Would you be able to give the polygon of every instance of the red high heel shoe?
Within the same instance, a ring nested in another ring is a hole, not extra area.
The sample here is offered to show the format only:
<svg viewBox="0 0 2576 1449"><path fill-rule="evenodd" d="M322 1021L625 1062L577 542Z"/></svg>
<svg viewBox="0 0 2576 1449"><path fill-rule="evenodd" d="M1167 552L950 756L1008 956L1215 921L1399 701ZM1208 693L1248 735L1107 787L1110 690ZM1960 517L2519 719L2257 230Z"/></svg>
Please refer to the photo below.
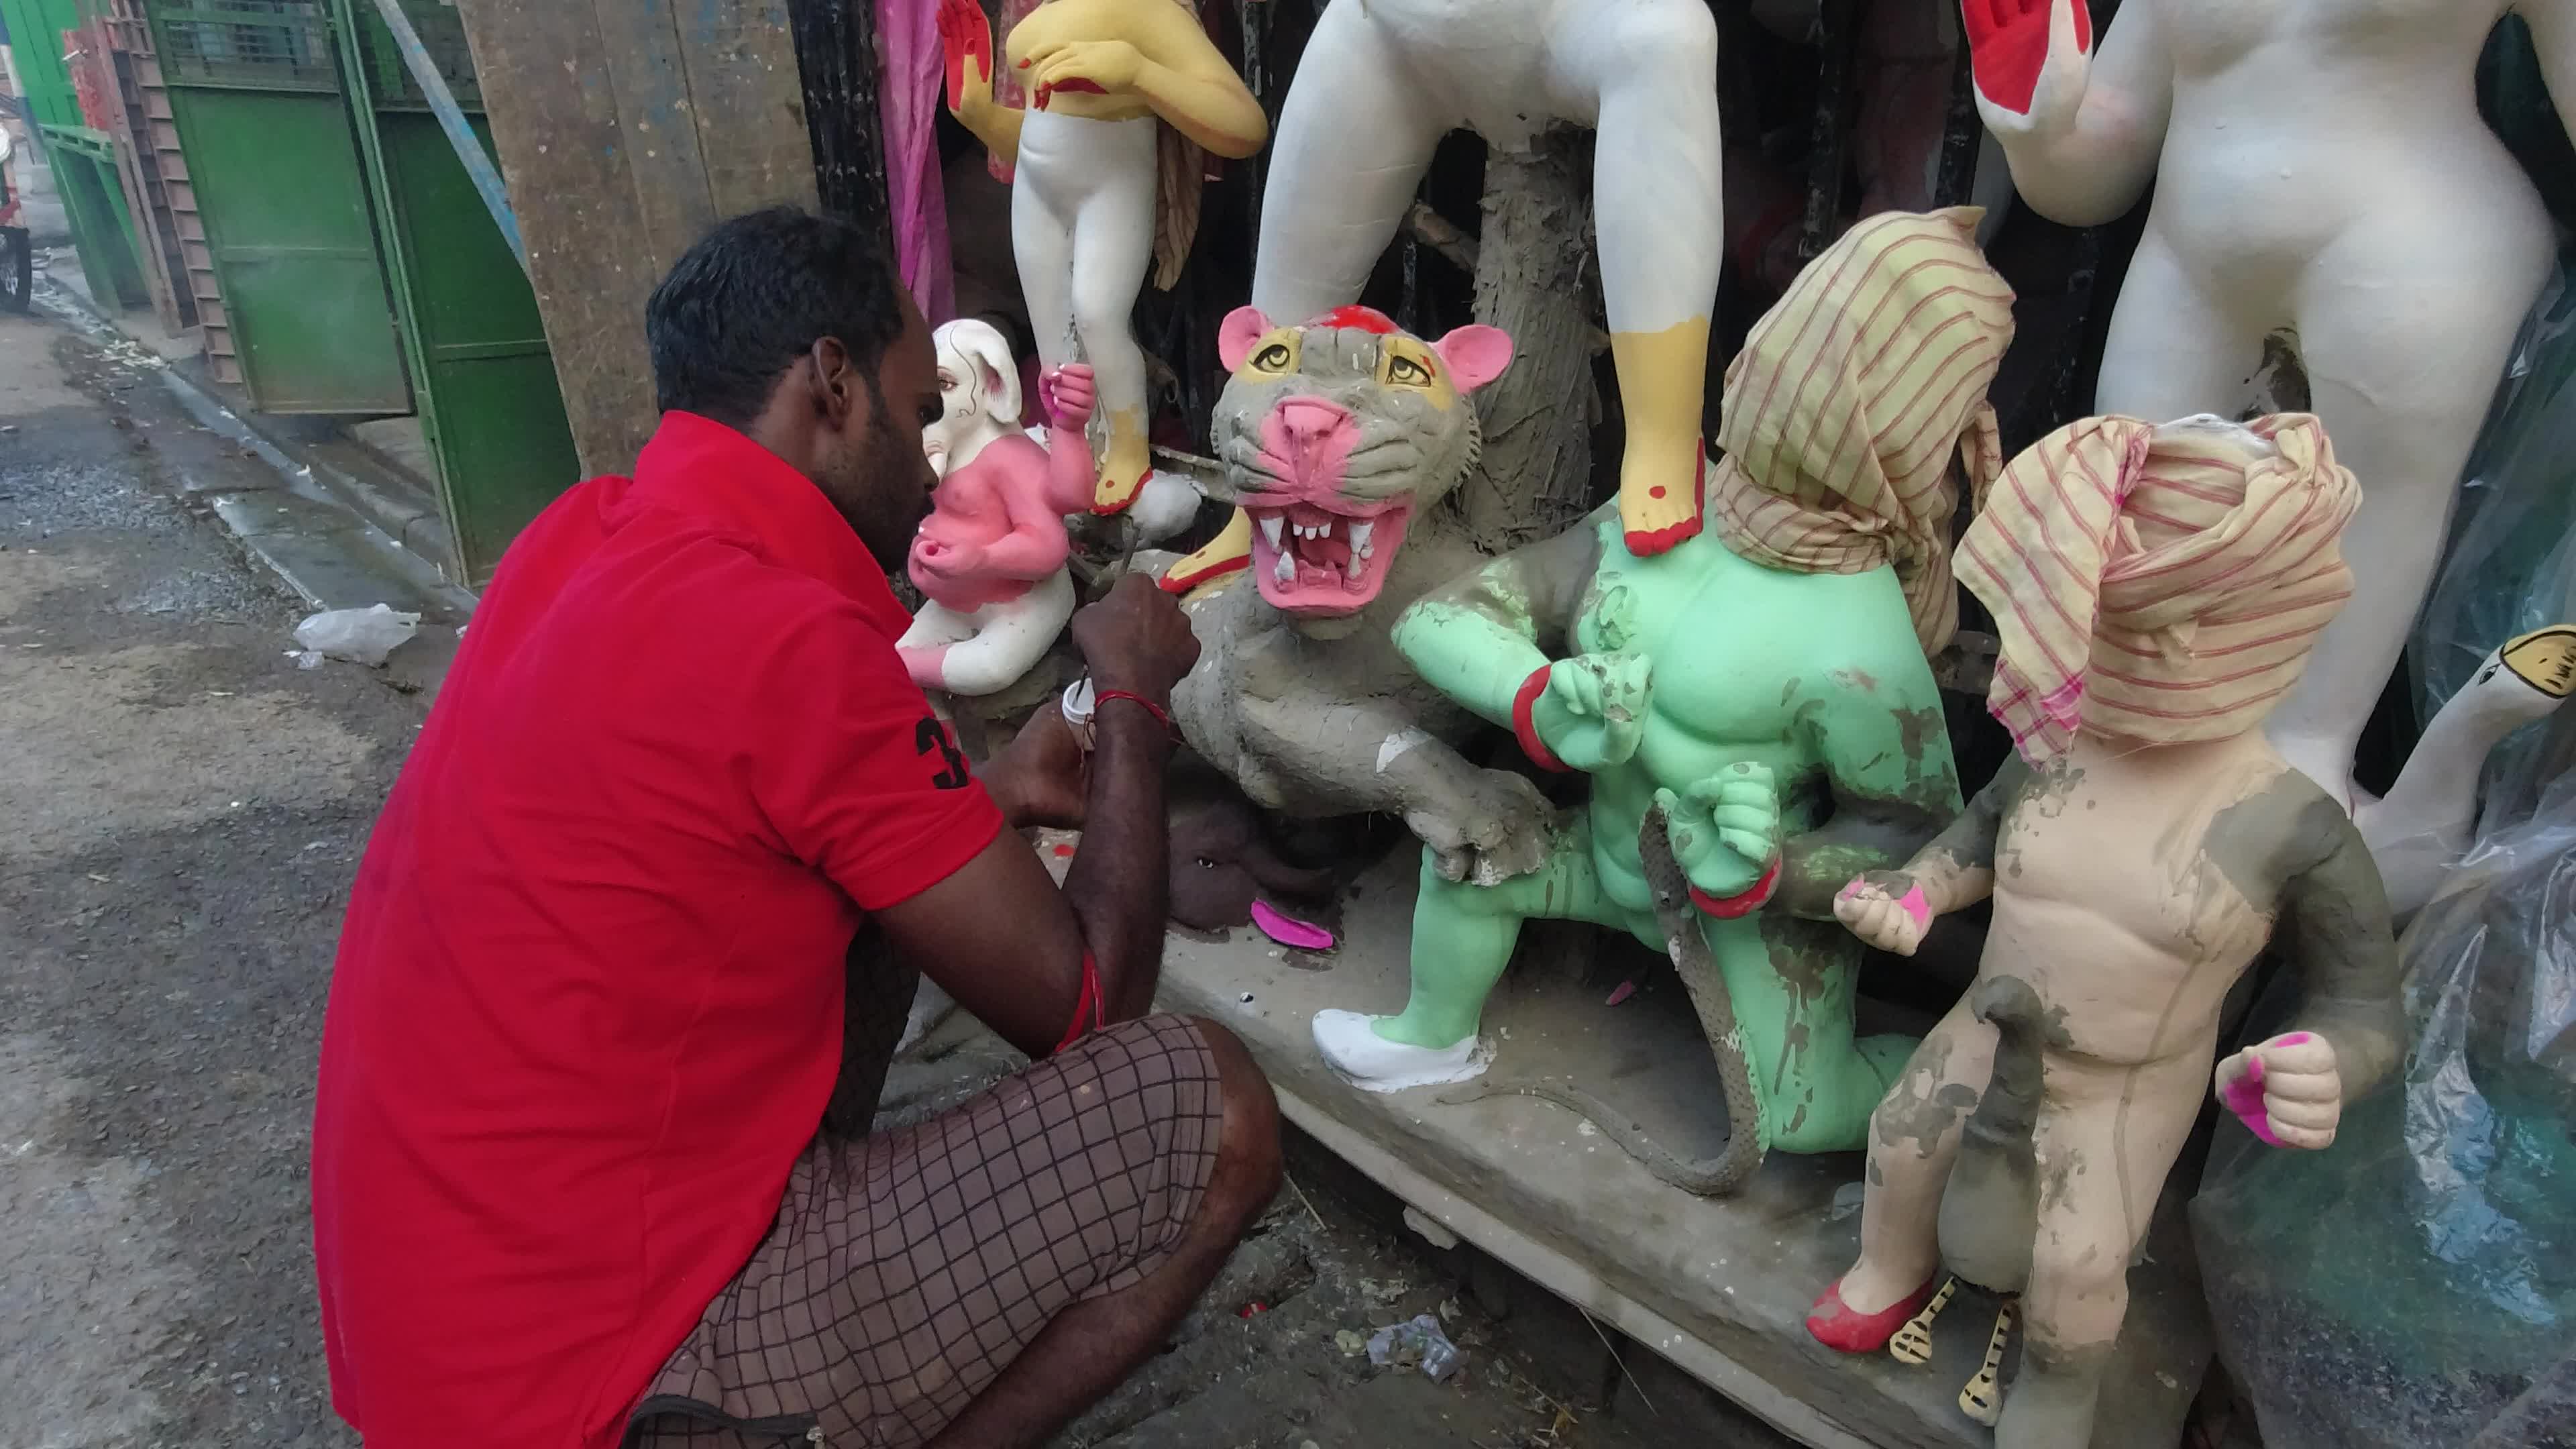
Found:
<svg viewBox="0 0 2576 1449"><path fill-rule="evenodd" d="M1878 1351L1930 1300L1939 1276L1937 1272L1917 1290L1892 1306L1875 1313L1863 1314L1845 1304L1840 1293L1841 1282L1839 1278L1817 1298L1805 1323L1810 1335L1827 1346L1845 1353L1866 1353Z"/></svg>

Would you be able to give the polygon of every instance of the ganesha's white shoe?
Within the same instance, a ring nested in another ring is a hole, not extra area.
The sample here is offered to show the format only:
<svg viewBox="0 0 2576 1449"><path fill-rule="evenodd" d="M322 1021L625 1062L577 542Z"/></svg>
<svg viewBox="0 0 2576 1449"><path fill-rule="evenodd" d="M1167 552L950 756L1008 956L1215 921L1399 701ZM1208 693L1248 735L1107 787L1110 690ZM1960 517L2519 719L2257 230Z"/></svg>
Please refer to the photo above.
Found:
<svg viewBox="0 0 2576 1449"><path fill-rule="evenodd" d="M1426 1048L1389 1041L1375 1033L1372 1023L1384 1019L1344 1010L1324 1010L1314 1017L1313 1033L1320 1054L1334 1070L1362 1090L1384 1093L1469 1080L1482 1074L1491 1062L1479 1036L1472 1034L1449 1048Z"/></svg>

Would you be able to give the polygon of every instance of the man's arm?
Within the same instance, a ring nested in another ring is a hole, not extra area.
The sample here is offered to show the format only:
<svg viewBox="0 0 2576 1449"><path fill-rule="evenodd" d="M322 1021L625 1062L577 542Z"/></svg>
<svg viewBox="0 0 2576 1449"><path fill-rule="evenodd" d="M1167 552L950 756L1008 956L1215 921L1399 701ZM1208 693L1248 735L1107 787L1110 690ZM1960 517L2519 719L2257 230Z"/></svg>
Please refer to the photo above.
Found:
<svg viewBox="0 0 2576 1449"><path fill-rule="evenodd" d="M1175 742L1153 713L1132 701L1105 697L1112 691L1133 692L1168 710L1169 689L1196 659L1197 646L1177 605L1141 576L1129 576L1104 601L1077 614L1073 631L1104 697L1095 715L1082 844L1060 892L1034 853L1018 838L998 838L947 879L877 914L893 945L976 1017L1033 1058L1048 1055L1065 1039L1083 1001L1083 953L1092 957L1100 992L1099 1020L1116 1023L1147 1012L1159 977L1168 890L1164 776Z"/></svg>

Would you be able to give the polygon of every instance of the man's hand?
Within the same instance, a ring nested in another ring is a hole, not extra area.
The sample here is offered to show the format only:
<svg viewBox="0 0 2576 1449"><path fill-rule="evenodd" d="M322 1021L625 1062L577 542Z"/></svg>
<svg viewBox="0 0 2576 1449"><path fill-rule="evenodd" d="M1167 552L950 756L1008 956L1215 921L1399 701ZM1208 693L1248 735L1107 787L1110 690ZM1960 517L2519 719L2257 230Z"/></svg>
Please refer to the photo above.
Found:
<svg viewBox="0 0 2576 1449"><path fill-rule="evenodd" d="M1060 702L1051 702L1029 719L1014 739L984 766L981 779L1013 828L1037 826L1079 830L1084 823L1088 784L1088 754L1061 713Z"/></svg>
<svg viewBox="0 0 2576 1449"><path fill-rule="evenodd" d="M1970 44L1979 110L1990 128L2002 135L2050 136L2072 130L2088 87L2094 30L2086 0L1963 0L1963 15Z"/></svg>
<svg viewBox="0 0 2576 1449"><path fill-rule="evenodd" d="M1052 428L1077 431L1087 425L1095 406L1096 394L1093 369L1087 364L1069 363L1042 375L1039 381L1040 399Z"/></svg>
<svg viewBox="0 0 2576 1449"><path fill-rule="evenodd" d="M1020 63L1036 109L1046 109L1055 91L1120 95L1134 90L1147 62L1135 45L1122 40L1098 41L1065 41L1034 48Z"/></svg>
<svg viewBox="0 0 2576 1449"><path fill-rule="evenodd" d="M2295 1030L2234 1054L2217 1064L2214 1083L2220 1100L2264 1142L2276 1146L2321 1150L2333 1143L2339 1123L2342 1091L2334 1050L2324 1036Z"/></svg>
<svg viewBox="0 0 2576 1449"><path fill-rule="evenodd" d="M940 0L936 23L941 37L946 78L946 98L949 111L961 117L992 101L993 48L990 22L974 0Z"/></svg>
<svg viewBox="0 0 2576 1449"><path fill-rule="evenodd" d="M1096 689L1128 692L1167 705L1172 689L1195 665L1201 649L1177 600L1161 591L1150 577L1133 573L1120 577L1103 599L1078 611L1072 619L1072 638L1087 662Z"/></svg>
<svg viewBox="0 0 2576 1449"><path fill-rule="evenodd" d="M1873 871L1854 878L1834 900L1834 915L1853 935L1871 947L1902 956L1913 956L1927 933L1933 915L1920 886L1905 872Z"/></svg>
<svg viewBox="0 0 2576 1449"><path fill-rule="evenodd" d="M1540 739L1565 767L1590 773L1626 763L1635 753L1646 719L1651 692L1651 659L1641 653L1586 654L1552 663L1544 690L1530 705L1530 723Z"/></svg>
<svg viewBox="0 0 2576 1449"><path fill-rule="evenodd" d="M1782 828L1773 772L1766 766L1743 761L1687 786L1681 793L1660 788L1655 795L1668 820L1668 837L1676 859L1694 887L1711 896L1733 897L1753 888L1779 856Z"/></svg>

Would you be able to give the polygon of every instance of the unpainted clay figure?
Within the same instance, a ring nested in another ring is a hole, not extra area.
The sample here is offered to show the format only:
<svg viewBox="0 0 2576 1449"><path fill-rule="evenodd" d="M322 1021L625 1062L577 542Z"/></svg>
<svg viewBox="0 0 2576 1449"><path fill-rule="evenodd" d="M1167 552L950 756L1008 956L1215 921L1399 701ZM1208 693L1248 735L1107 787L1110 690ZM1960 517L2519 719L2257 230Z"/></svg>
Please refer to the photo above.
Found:
<svg viewBox="0 0 2576 1449"><path fill-rule="evenodd" d="M1210 153L1240 159L1259 150L1267 136L1267 117L1204 31L1190 0L1045 0L1009 31L1005 61L1029 95L1026 109L1003 106L994 96L991 26L974 0L944 0L940 21L948 56L950 109L996 156L1013 167L1012 240L1022 288L1042 364L1053 369L1081 357L1092 365L1109 434L1091 507L1104 515L1131 505L1150 471L1146 362L1132 334L1132 312L1156 255L1162 126Z"/></svg>
<svg viewBox="0 0 2576 1449"><path fill-rule="evenodd" d="M2096 401L2100 413L2156 418L2246 411L2268 337L2290 333L2320 415L2366 498L2342 546L2363 588L2323 637L2300 685L2274 713L2267 730L2286 757L2349 808L2356 802L2350 760L2432 579L2453 497L2519 327L2551 268L2554 232L2534 187L2477 112L2471 76L2484 42L2508 10L2527 19L2563 119L2576 92L2576 0L2125 0L2099 42L2085 0L1964 0L1982 116L2003 147L2022 197L2048 219L2078 227L2114 221L2154 188L2147 224L2111 319Z"/></svg>
<svg viewBox="0 0 2576 1449"><path fill-rule="evenodd" d="M1552 122L1595 128L1594 206L1602 285L1627 432L1619 495L1627 546L1640 556L1666 550L1700 531L1704 455L1701 434L1710 328L1724 247L1715 22L1704 0L1368 0L1325 7L1299 60L1268 163L1251 304L1275 319L1309 319L1356 300L1412 202L1441 137L1464 126L1502 150L1526 149ZM1172 568L1166 587L1188 587L1240 564L1249 546L1249 523L1239 515L1216 542Z"/></svg>
<svg viewBox="0 0 2576 1449"><path fill-rule="evenodd" d="M909 555L909 576L927 599L897 647L916 684L965 696L990 695L1021 679L1055 641L1076 607L1063 514L1080 509L1092 494L1091 459L1081 439L1094 402L1091 369L1076 363L1042 376L1040 385L1059 445L1042 448L1019 428L1019 383L1005 340L989 324L965 319L942 325L935 334L943 417L925 431L925 447L941 477Z"/></svg>
<svg viewBox="0 0 2576 1449"><path fill-rule="evenodd" d="M2019 753L1955 822L1900 869L1858 876L1834 910L1862 942L1911 955L1933 919L1992 895L1993 916L1976 984L1918 1048L1871 1121L1859 1261L1818 1299L1809 1332L1844 1352L1876 1351L1931 1299L1938 1267L2018 1300L2026 1331L2023 1364L2004 1395L1995 1440L2006 1449L2064 1449L2089 1443L2097 1389L2127 1309L2126 1271L2208 1085L2268 1143L2314 1149L2331 1143L2343 1102L2381 1080L2399 1056L2398 963L2386 899L2365 843L2339 802L2288 762L2261 730L2354 583L2336 543L2360 496L2313 416L2280 416L2245 426L2206 416L2166 425L2090 418L2047 438L2007 469L1959 548L1959 576L1997 618L2002 649L1989 701ZM2221 1009L2229 990L2278 932L2309 990L2291 1029L2214 1064Z"/></svg>
<svg viewBox="0 0 2576 1449"><path fill-rule="evenodd" d="M1212 492L1258 522L1251 588L1238 581L1187 604L1202 650L1199 663L1174 691L1173 714L1190 746L1260 806L1307 819L1380 812L1401 818L1453 876L1492 879L1534 869L1547 851L1546 806L1527 778L1470 764L1458 750L1485 728L1473 715L1421 680L1389 641L1388 630L1406 605L1484 562L1455 518L1437 506L1476 462L1481 434L1470 394L1502 373L1513 355L1509 337L1494 327L1468 326L1428 343L1367 308L1350 307L1300 325L1281 325L1246 306L1224 319L1218 350L1232 374L1212 414L1213 446L1226 473Z"/></svg>
<svg viewBox="0 0 2576 1449"><path fill-rule="evenodd" d="M1958 618L1947 549L1960 465L1979 483L1999 464L1985 391L2012 334L2011 292L1972 243L1973 210L1928 215L1888 214L1861 223L1812 264L1755 330L1727 376L1721 461L1711 467L1710 531L1648 561L1632 554L1615 508L1430 595L1400 622L1395 641L1425 678L1484 718L1513 729L1534 763L1590 774L1590 803L1561 820L1554 848L1538 871L1497 883L1462 883L1425 864L1413 925L1411 997L1397 1016L1320 1012L1313 1028L1325 1060L1364 1089L1389 1090L1477 1076L1481 1011L1527 919L1573 919L1621 929L1669 951L1639 835L1659 806L1695 921L1738 1023L1756 1111L1731 1126L1766 1150L1851 1150L1912 1044L1902 1037L1853 1038L1853 988L1862 948L1833 923L1833 895L1855 871L1902 860L1955 811L1959 788L1928 655L1948 642ZM1602 1119L1563 1090L1512 1086L1565 1103Z"/></svg>

